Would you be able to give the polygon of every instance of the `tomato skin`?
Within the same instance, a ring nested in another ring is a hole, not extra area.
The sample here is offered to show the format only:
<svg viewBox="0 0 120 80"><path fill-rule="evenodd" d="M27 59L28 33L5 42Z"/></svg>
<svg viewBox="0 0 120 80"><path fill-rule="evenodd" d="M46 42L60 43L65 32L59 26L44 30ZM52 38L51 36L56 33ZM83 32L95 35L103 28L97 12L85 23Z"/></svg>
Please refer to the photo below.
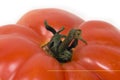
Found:
<svg viewBox="0 0 120 80"><path fill-rule="evenodd" d="M21 36L25 38L27 38L32 41L38 44L42 43L41 42L40 39L41 41L41 37L35 32L33 30L22 25L14 24L8 24L10 25L6 25L0 26L0 35L16 35Z"/></svg>
<svg viewBox="0 0 120 80"><path fill-rule="evenodd" d="M13 35L0 35L0 79L5 80L9 80L9 78L12 78L17 71L17 70L29 57L35 55L33 54L38 54L36 53L40 52L39 46L31 41L23 37L16 35L17 36Z"/></svg>
<svg viewBox="0 0 120 80"><path fill-rule="evenodd" d="M50 32L45 29L44 24L45 19L49 24L50 25L57 30L61 30L60 29L63 25L65 28L65 30L61 33L65 34L69 32L67 31L70 31L71 28L79 27L77 26L84 22L84 20L75 15L71 13L60 9L52 8L46 8L44 9L39 9L33 10L25 14L17 23L17 24L24 25L27 27L31 28L36 32L43 38L42 41L44 43L48 42L52 35ZM47 41L44 41L45 40Z"/></svg>
<svg viewBox="0 0 120 80"><path fill-rule="evenodd" d="M44 53L42 55L42 51L41 54L37 54L31 57L25 64L26 65L21 66L21 69L17 72L15 77L14 80L19 80L17 79L21 80L25 80L23 79L28 80L36 80L34 79L39 80L64 80L64 74L63 72L51 71L54 70L62 70L62 68L58 62L56 60L49 56L43 55Z"/></svg>
<svg viewBox="0 0 120 80"><path fill-rule="evenodd" d="M119 78L120 72L120 62L119 64L120 58L120 44L119 40L120 42L120 36L119 38L120 33L119 32L115 27L108 23L101 21L90 21L86 22L79 26L82 30L83 31L82 35L85 39L87 41L88 45L84 46L85 47L78 46L75 51L76 55L75 53L75 59L78 59L79 64L80 64L86 68L90 70L94 70L92 71L94 72L102 78L100 79L107 80L120 80L120 76ZM79 55L78 53L79 51Z"/></svg>
<svg viewBox="0 0 120 80"><path fill-rule="evenodd" d="M84 70L84 68L79 65L76 65L76 63L72 65L72 63L63 65L65 67L62 67L62 65L54 59L52 57L44 55L36 54L36 55L31 58L25 63L17 73L14 79L15 80L25 80L23 79L28 80L35 80L33 79L42 80L49 80L47 79L52 80L80 80L78 79L85 80L100 80L96 75L90 72L85 69L87 71L77 71L78 70ZM42 53L44 54L44 52ZM71 71L72 69L73 71ZM75 71L73 70L77 70Z"/></svg>
<svg viewBox="0 0 120 80"><path fill-rule="evenodd" d="M118 42L120 39L119 34L120 36L120 31L112 25L106 22L102 21L88 21L79 26L82 31L82 38L83 36L88 43L89 41L89 45L90 43L101 44L112 46L114 46L118 47L116 46L120 47L120 43Z"/></svg>
<svg viewBox="0 0 120 80"><path fill-rule="evenodd" d="M77 54L78 58L79 56L79 61L80 61L79 63L86 68L86 69L91 70L96 73L96 74L100 76L100 78L104 80L104 79L107 80L120 80L120 75L119 77L120 73L120 62L119 64L120 58L120 51L115 48L101 45L88 45L90 46L86 46L84 49L80 50L82 51L76 50L79 51L81 55L78 56Z"/></svg>
<svg viewBox="0 0 120 80"><path fill-rule="evenodd" d="M102 80L98 77L100 76L98 76L94 73L88 70L81 65L81 64L75 62L78 62L74 60L70 62L63 65L63 67L65 71L64 70L65 74L64 73L65 77L65 80L81 80L79 79L84 80Z"/></svg>

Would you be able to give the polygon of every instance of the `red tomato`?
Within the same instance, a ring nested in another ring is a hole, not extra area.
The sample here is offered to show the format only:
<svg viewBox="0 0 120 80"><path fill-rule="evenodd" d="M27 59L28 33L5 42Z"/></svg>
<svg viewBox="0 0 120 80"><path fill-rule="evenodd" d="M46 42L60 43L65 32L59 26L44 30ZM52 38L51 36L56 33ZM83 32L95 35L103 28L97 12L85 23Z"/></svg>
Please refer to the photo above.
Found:
<svg viewBox="0 0 120 80"><path fill-rule="evenodd" d="M70 31L71 28L74 28L81 24L83 21L84 23L84 20L75 15L71 13L60 9L51 8L48 8L44 9L39 9L33 10L25 14L17 23L17 24L21 24L31 28L36 32L43 38L45 38L41 40L44 44L50 40L47 39L50 39L52 35L50 32L45 29L44 25L44 21L47 20L47 21L51 26L55 27L56 30L58 30L63 26L65 27L65 31L64 29L63 34L65 34L69 31ZM47 41L42 41L45 40ZM47 33L47 37L46 35Z"/></svg>
<svg viewBox="0 0 120 80"><path fill-rule="evenodd" d="M120 42L119 32L115 27L108 23L100 21L91 21L85 22L81 19L74 15L65 11L57 9L42 9L38 10L34 10L30 12L23 16L17 24L21 24L25 26L17 25L7 25L3 27L1 27L0 32L0 65L0 79L5 80L120 80L120 62L119 64L120 58L120 45L119 40ZM55 33L54 35L47 33L50 32L46 30L44 24L43 24L46 19L50 24L49 25L53 26L56 31L60 30L61 26L65 26L65 30L61 33L65 36L70 30L70 32L67 37L62 38L60 33ZM69 61L63 63L61 59L61 58L66 60L67 58ZM78 39L79 39L84 42L79 42L77 46L77 43ZM82 29L82 34L80 37L80 33ZM70 60L66 57L69 57L72 59ZM85 46L85 42L86 40L87 44ZM83 39L80 39L82 35ZM53 37L57 35L58 37ZM54 44L57 42L59 44ZM47 44L45 46L45 43L49 43ZM70 57L70 54L72 54L72 56ZM78 29L73 29L73 28L77 28ZM65 48L66 49L61 49L61 48ZM47 41L51 40L51 42ZM26 27L31 27L29 28ZM58 39L56 40L53 39Z"/></svg>

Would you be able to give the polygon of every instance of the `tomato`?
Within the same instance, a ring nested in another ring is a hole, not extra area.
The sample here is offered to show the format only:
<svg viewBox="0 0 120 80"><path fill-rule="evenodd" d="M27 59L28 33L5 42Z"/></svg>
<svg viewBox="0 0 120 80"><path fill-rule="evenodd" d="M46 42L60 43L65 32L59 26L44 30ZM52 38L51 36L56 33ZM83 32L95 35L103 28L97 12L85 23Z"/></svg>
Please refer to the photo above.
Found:
<svg viewBox="0 0 120 80"><path fill-rule="evenodd" d="M120 62L119 64L120 58L120 36L119 38L120 33L118 29L117 29L112 25L108 23L101 21L86 21L86 22L80 18L68 12L62 10L56 9L37 9L39 10L34 10L24 15L17 23L18 24L1 26L0 29L0 79L3 80L120 80ZM45 19L48 23L44 23ZM63 25L65 28L64 30L62 27Z"/></svg>
<svg viewBox="0 0 120 80"><path fill-rule="evenodd" d="M68 32L71 28L72 27L74 28L81 24L83 21L84 23L84 20L77 16L71 13L64 10L53 8L47 8L43 9L38 9L30 11L23 16L17 23L18 24L25 25L27 27L31 28L36 32L43 38L46 38L41 40L43 44L44 44L50 40L48 40L47 39L51 38L52 34L44 28L44 22L45 20L52 26L56 28L56 30L59 30L63 25L65 28L65 29L62 33L64 34ZM46 40L48 41L42 41L45 40ZM46 35L47 32L47 37Z"/></svg>

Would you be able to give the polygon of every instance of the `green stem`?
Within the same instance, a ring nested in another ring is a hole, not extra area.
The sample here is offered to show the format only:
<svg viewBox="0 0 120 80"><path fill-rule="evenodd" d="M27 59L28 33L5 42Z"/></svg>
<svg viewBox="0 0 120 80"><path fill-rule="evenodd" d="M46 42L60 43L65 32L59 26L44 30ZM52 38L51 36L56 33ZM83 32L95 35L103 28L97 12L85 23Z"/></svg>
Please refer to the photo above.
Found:
<svg viewBox="0 0 120 80"><path fill-rule="evenodd" d="M46 20L45 23L45 25L46 29L53 33L53 37L51 38L50 42L48 42L46 46L50 49L48 50L49 49L45 50L52 53L49 53L61 63L65 63L66 62L71 61L72 57L72 51L73 53L72 49L76 47L78 43L78 40L80 40L84 43L87 44L87 42L85 40L81 38L81 30L79 29L71 29L67 36L65 35L60 34L60 32L61 32L65 29L63 27L58 31L57 31L47 24Z"/></svg>
<svg viewBox="0 0 120 80"><path fill-rule="evenodd" d="M61 44L61 46L60 44L58 51L59 49L59 53L63 52L64 50L68 48L69 45L72 41L73 40L78 38L75 38L76 34L75 36L76 32L80 31L78 30L72 29L69 33L67 37L65 39Z"/></svg>

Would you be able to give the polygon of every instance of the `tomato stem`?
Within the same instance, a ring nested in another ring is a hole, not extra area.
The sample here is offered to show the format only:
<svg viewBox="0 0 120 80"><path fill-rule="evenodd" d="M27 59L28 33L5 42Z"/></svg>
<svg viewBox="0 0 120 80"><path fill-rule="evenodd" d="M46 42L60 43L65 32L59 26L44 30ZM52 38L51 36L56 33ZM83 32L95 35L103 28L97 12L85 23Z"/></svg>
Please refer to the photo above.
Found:
<svg viewBox="0 0 120 80"><path fill-rule="evenodd" d="M87 42L83 39L81 37L81 30L79 29L71 29L67 36L65 35L60 34L60 31L61 33L64 29L64 27L63 27L58 31L57 31L49 25L48 24L46 20L45 23L44 23L47 30L53 33L53 37L51 39L46 45L45 47L44 45L44 49L46 46L49 47L45 49L49 54L50 52L50 56L51 55L55 58L61 63L63 63L71 61L72 57L72 52L73 48L75 48L78 44L78 40L80 40L84 43L87 44Z"/></svg>

